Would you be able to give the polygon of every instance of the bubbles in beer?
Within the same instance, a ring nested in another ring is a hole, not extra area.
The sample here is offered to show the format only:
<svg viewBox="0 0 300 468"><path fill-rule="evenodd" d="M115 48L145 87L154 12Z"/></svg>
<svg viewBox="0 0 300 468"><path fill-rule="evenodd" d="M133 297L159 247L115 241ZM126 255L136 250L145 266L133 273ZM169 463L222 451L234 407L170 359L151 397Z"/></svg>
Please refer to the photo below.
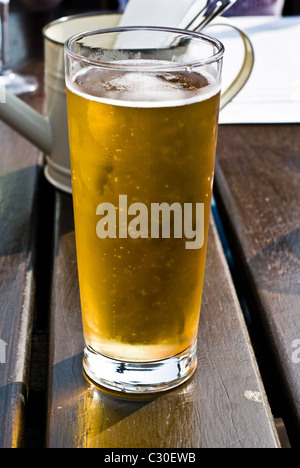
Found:
<svg viewBox="0 0 300 468"><path fill-rule="evenodd" d="M146 361L150 359L163 359L187 349L196 337L201 299L206 247L193 250L185 248L185 233L183 228L182 238L175 238L174 217L170 212L170 238L151 237L151 203L180 204L184 209L184 203L205 203L205 229L204 240L206 244L210 209L210 198L212 187L218 116L220 83L215 79L211 69L197 71L183 66L179 69L172 63L166 72L161 66L154 73L154 67L142 71L137 67L124 70L92 66L77 73L67 85L70 142L72 169L76 177L73 181L74 208L76 223L76 237L85 339L87 344L97 352L126 361ZM100 203L111 203L116 209L112 229L116 228L116 237L98 238L96 227L101 218L95 212ZM127 195L128 208L135 202L147 207L148 233L147 222L135 217L119 204L120 195ZM158 231L162 234L162 217ZM133 233L142 235L130 237Z"/></svg>

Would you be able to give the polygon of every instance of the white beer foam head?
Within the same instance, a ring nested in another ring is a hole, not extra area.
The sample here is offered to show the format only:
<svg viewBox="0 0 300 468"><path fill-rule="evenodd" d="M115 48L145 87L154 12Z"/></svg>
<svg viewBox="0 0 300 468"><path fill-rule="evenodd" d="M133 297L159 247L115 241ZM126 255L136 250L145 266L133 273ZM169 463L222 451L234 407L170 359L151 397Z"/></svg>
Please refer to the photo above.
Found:
<svg viewBox="0 0 300 468"><path fill-rule="evenodd" d="M176 71L165 73L151 71L138 73L137 71L127 72L110 71L105 73L101 68L91 66L81 70L73 77L72 81L68 80L67 85L69 89L87 99L115 105L130 107L171 107L183 105L208 99L220 91L220 82L215 79L207 70L201 70L199 77L203 82L203 87L190 87L182 86L182 82L179 82L180 75ZM101 93L98 92L101 87Z"/></svg>

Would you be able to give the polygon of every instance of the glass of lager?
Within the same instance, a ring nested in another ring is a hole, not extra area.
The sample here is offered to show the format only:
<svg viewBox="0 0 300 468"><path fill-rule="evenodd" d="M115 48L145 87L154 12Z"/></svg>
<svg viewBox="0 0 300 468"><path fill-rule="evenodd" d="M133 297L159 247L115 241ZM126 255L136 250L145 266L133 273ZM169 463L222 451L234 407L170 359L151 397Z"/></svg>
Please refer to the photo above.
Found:
<svg viewBox="0 0 300 468"><path fill-rule="evenodd" d="M196 33L172 29L145 27L126 27L87 32L69 38L65 47L67 98L76 243L85 346L83 361L84 370L89 379L103 387L131 394L160 392L177 386L191 377L196 367L196 343L203 283L213 181L219 110L223 46L218 40Z"/></svg>

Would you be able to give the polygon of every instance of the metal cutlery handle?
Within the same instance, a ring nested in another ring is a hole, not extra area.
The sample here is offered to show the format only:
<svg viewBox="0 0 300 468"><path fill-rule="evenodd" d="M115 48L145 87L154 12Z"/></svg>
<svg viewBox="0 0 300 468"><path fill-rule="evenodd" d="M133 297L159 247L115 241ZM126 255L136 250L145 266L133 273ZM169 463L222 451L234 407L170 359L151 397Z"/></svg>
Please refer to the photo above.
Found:
<svg viewBox="0 0 300 468"><path fill-rule="evenodd" d="M223 13L233 5L236 1L237 0L219 0L216 4L212 11L208 14L199 18L199 16L195 19L191 25L190 29L194 31L199 31L201 30L209 23L215 18ZM199 21L200 18L200 23Z"/></svg>

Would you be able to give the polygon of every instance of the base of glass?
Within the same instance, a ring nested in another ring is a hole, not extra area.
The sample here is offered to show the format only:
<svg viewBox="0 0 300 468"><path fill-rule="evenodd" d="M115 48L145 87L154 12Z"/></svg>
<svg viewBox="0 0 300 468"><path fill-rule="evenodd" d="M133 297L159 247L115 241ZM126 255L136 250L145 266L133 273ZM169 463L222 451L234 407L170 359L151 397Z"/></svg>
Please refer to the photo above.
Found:
<svg viewBox="0 0 300 468"><path fill-rule="evenodd" d="M169 390L181 384L190 378L194 372L197 366L196 347L196 341L193 345L181 353L166 359L152 362L131 362L119 361L100 354L96 352L88 346L84 347L83 368L88 378L97 385L113 391L135 394L147 394L156 393Z"/></svg>
<svg viewBox="0 0 300 468"><path fill-rule="evenodd" d="M5 70L0 76L0 85L13 94L18 95L36 91L38 87L38 80L33 76L25 75L21 75L16 73L11 70Z"/></svg>

